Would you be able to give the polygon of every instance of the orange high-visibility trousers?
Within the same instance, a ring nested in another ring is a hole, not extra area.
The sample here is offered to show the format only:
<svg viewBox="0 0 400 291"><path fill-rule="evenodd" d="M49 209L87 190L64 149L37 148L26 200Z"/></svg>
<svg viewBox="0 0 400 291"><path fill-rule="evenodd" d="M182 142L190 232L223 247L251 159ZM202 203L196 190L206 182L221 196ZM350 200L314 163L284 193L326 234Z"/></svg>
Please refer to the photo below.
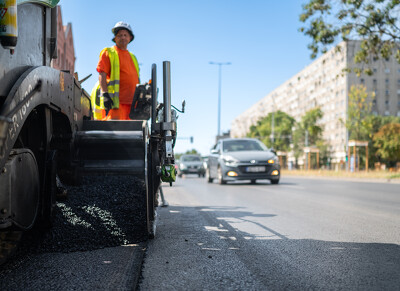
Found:
<svg viewBox="0 0 400 291"><path fill-rule="evenodd" d="M131 105L129 104L119 104L119 108L117 109L112 109L108 112L107 116L104 116L102 120L130 120L129 115L131 109Z"/></svg>

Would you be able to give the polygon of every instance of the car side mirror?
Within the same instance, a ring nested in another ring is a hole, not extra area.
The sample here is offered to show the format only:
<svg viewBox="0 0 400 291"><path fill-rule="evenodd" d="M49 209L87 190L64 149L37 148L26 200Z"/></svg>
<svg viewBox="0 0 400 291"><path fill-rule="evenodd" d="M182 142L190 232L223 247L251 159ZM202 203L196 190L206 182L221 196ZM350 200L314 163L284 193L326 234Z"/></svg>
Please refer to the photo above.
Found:
<svg viewBox="0 0 400 291"><path fill-rule="evenodd" d="M218 150L214 149L212 149L211 152L211 154L217 154L220 152Z"/></svg>

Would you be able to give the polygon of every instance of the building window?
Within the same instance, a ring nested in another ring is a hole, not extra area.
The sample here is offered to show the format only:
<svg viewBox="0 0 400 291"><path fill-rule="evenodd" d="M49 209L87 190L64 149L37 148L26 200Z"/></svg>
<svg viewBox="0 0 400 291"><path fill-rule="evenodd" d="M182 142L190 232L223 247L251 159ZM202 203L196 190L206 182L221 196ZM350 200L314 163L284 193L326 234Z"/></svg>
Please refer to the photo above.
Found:
<svg viewBox="0 0 400 291"><path fill-rule="evenodd" d="M389 106L389 100L385 100L385 105L388 106Z"/></svg>
<svg viewBox="0 0 400 291"><path fill-rule="evenodd" d="M389 85L389 79L385 79L385 84L388 85Z"/></svg>
<svg viewBox="0 0 400 291"><path fill-rule="evenodd" d="M365 81L362 77L360 80L360 84L365 84Z"/></svg>
<svg viewBox="0 0 400 291"><path fill-rule="evenodd" d="M376 87L377 85L377 80L375 79L373 79L373 86Z"/></svg>
<svg viewBox="0 0 400 291"><path fill-rule="evenodd" d="M386 74L390 74L390 69L388 68L386 68L385 71Z"/></svg>
<svg viewBox="0 0 400 291"><path fill-rule="evenodd" d="M389 90L385 90L385 96L389 96Z"/></svg>

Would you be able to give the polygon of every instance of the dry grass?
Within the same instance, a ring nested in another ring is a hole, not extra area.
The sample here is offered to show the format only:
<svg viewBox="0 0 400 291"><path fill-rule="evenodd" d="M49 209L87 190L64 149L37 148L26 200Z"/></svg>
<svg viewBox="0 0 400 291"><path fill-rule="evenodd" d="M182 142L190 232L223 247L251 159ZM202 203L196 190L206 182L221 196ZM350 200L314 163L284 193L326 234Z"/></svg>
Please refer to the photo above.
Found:
<svg viewBox="0 0 400 291"><path fill-rule="evenodd" d="M292 170L282 169L281 172L282 176L297 176L320 177L330 177L334 178L357 179L391 180L400 182L400 172L378 171L361 171L355 172L341 171L319 170L308 170L310 171L302 170Z"/></svg>

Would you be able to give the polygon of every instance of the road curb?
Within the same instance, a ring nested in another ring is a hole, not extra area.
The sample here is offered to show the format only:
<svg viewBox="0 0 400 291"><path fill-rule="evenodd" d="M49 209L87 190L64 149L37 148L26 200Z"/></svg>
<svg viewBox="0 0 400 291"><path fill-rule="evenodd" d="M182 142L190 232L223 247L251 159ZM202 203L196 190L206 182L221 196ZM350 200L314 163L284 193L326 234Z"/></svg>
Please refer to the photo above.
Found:
<svg viewBox="0 0 400 291"><path fill-rule="evenodd" d="M341 181L355 182L376 183L383 183L400 184L400 179L383 179L374 178L376 179L364 178L339 177L321 176L313 176L293 175L282 175L281 178L286 178L284 177L293 178L316 179L340 180Z"/></svg>

